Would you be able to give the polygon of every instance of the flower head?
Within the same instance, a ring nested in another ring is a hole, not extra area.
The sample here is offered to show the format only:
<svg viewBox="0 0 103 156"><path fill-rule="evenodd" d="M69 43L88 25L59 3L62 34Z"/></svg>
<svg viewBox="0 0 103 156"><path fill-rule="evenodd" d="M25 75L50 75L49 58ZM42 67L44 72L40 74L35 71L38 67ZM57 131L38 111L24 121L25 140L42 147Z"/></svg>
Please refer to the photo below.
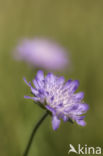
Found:
<svg viewBox="0 0 103 156"><path fill-rule="evenodd" d="M52 41L45 39L39 39L38 38L31 40L27 39L23 40L17 47L14 54L16 59L18 60L22 60L26 62L31 65L36 66L34 67L39 67L43 68L47 70L59 70L64 69L69 62L68 59L66 50L62 47Z"/></svg>
<svg viewBox="0 0 103 156"><path fill-rule="evenodd" d="M88 105L83 102L82 100L84 97L84 92L74 93L78 87L79 86L79 82L77 80L71 81L73 80L69 80L65 83L64 77L58 77L51 73L48 73L45 77L43 71L38 71L36 76L34 80L33 78L33 84L34 86L32 88L31 82L27 83L26 79L24 79L26 83L31 89L32 94L34 95L33 97L25 96L25 98L33 99L35 101L46 109L51 112L52 116L52 126L55 131L59 126L60 124L60 119L63 119L64 122L69 120L70 119L71 119L81 126L85 126L84 116L80 116L85 113L86 113L88 109Z"/></svg>

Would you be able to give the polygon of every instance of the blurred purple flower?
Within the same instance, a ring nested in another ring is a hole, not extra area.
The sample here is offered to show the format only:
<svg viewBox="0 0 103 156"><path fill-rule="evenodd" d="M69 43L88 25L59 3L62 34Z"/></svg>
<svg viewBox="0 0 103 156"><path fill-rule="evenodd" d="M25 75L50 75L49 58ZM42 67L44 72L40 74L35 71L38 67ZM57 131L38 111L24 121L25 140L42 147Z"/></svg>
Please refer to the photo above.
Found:
<svg viewBox="0 0 103 156"><path fill-rule="evenodd" d="M49 70L60 70L65 68L69 62L67 55L66 49L65 51L64 48L49 40L44 39L40 39L36 38L37 39L30 40L26 39L21 42L17 47L14 54L16 59L18 60L22 60L36 67L40 67Z"/></svg>
<svg viewBox="0 0 103 156"><path fill-rule="evenodd" d="M26 82L26 83L31 89L32 94L34 95L33 97L25 96L25 98L31 99L35 101L35 102L49 111L52 115L52 126L55 131L59 126L60 124L60 119L62 118L64 122L69 120L72 119L72 120L78 122L76 123L82 126L85 126L86 122L85 124L84 117L86 116L80 116L85 113L86 113L88 109L88 105L83 102L82 100L84 97L84 92L74 93L78 87L79 86L79 82L77 80L71 81L73 80L69 80L65 83L64 77L58 77L52 74L53 73L48 73L45 77L43 71L38 71L36 76L34 80L33 78L33 85L36 87L32 87L31 83L26 81L26 79L23 80Z"/></svg>

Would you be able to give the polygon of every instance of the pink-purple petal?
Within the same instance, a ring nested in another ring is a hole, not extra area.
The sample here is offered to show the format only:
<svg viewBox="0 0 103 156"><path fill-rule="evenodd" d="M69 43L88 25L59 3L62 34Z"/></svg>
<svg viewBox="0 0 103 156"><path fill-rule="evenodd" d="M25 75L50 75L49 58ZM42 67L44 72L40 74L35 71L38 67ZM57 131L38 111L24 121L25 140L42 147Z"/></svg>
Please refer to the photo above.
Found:
<svg viewBox="0 0 103 156"><path fill-rule="evenodd" d="M86 126L86 122L83 120L78 120L76 121L78 125L85 126Z"/></svg>
<svg viewBox="0 0 103 156"><path fill-rule="evenodd" d="M41 70L40 69L37 73L36 78L37 76L37 79L41 81L44 80L44 72Z"/></svg>
<svg viewBox="0 0 103 156"><path fill-rule="evenodd" d="M77 80L75 80L71 82L69 86L69 91L73 93L76 91L79 85L79 81Z"/></svg>
<svg viewBox="0 0 103 156"><path fill-rule="evenodd" d="M84 97L84 92L80 92L75 94L75 98L78 100L82 100Z"/></svg>
<svg viewBox="0 0 103 156"><path fill-rule="evenodd" d="M52 121L52 126L53 130L57 130L59 128L60 122L60 120L56 117L58 116L53 116Z"/></svg>
<svg viewBox="0 0 103 156"><path fill-rule="evenodd" d="M36 97L24 96L24 98L29 99L31 99L35 101L39 101L39 98Z"/></svg>

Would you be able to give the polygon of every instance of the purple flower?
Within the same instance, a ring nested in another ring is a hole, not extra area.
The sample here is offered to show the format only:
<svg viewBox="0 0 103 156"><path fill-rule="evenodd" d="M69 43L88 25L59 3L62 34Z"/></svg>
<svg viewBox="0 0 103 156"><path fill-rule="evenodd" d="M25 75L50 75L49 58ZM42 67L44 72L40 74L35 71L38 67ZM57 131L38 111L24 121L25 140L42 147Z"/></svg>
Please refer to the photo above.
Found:
<svg viewBox="0 0 103 156"><path fill-rule="evenodd" d="M25 98L33 99L36 102L46 109L51 112L52 116L52 126L55 131L59 126L60 124L60 119L63 119L64 123L65 122L71 119L81 126L85 126L86 122L85 124L84 117L86 116L80 116L85 113L86 113L88 109L88 105L83 102L82 100L84 97L84 92L74 93L78 87L79 86L79 82L77 80L71 81L73 80L69 80L65 83L64 77L58 77L52 74L53 73L48 73L45 77L43 71L38 71L36 76L34 80L33 78L33 83L34 87L32 87L31 83L26 81L26 79L23 80L26 82L26 83L31 89L32 94L34 95L33 97L25 96Z"/></svg>
<svg viewBox="0 0 103 156"><path fill-rule="evenodd" d="M27 39L23 40L17 47L14 54L16 59L18 60L22 60L36 67L40 67L45 69L48 70L60 70L65 68L69 62L68 59L66 50L64 48L49 40L43 39L39 39L38 38L31 40Z"/></svg>

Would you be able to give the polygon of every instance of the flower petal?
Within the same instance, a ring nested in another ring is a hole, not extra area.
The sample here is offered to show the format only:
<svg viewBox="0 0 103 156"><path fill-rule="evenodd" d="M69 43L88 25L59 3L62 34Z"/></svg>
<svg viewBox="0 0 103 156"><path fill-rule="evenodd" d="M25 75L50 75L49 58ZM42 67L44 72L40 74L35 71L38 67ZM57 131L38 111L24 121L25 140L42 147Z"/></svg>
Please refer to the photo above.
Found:
<svg viewBox="0 0 103 156"><path fill-rule="evenodd" d="M24 82L30 87L33 94L36 95L38 94L38 91L34 88L32 86L30 82L28 83L26 79L27 78L24 78Z"/></svg>
<svg viewBox="0 0 103 156"><path fill-rule="evenodd" d="M31 99L35 101L39 101L40 99L36 97L24 96L24 98L29 99Z"/></svg>
<svg viewBox="0 0 103 156"><path fill-rule="evenodd" d="M51 107L48 105L44 106L52 113L53 116L56 112L56 110Z"/></svg>
<svg viewBox="0 0 103 156"><path fill-rule="evenodd" d="M64 122L68 121L69 118L65 115L63 116L63 120Z"/></svg>
<svg viewBox="0 0 103 156"><path fill-rule="evenodd" d="M53 130L57 130L60 124L60 120L56 117L58 116L53 116L52 123Z"/></svg>
<svg viewBox="0 0 103 156"><path fill-rule="evenodd" d="M39 89L40 88L36 80L34 78L33 83L36 89Z"/></svg>
<svg viewBox="0 0 103 156"><path fill-rule="evenodd" d="M58 85L62 85L65 81L64 77L60 77L56 79L58 80L56 81Z"/></svg>
<svg viewBox="0 0 103 156"><path fill-rule="evenodd" d="M30 82L28 83L25 77L23 79L26 84L30 87L31 87L31 83Z"/></svg>
<svg viewBox="0 0 103 156"><path fill-rule="evenodd" d="M77 80L75 80L71 82L69 86L69 92L70 92L74 93L77 89L79 85L79 81Z"/></svg>
<svg viewBox="0 0 103 156"><path fill-rule="evenodd" d="M78 100L82 100L84 97L84 92L80 92L75 94L75 98Z"/></svg>
<svg viewBox="0 0 103 156"><path fill-rule="evenodd" d="M86 113L89 108L88 104L84 103L80 104L79 105L78 111L84 113Z"/></svg>
<svg viewBox="0 0 103 156"><path fill-rule="evenodd" d="M64 88L65 89L69 88L69 86L72 81L71 79L69 80L65 83Z"/></svg>
<svg viewBox="0 0 103 156"><path fill-rule="evenodd" d="M78 104L77 104L70 108L72 109L68 110L74 115L81 115L85 113L86 113L89 108L88 104L82 103ZM77 109L76 107L77 105Z"/></svg>
<svg viewBox="0 0 103 156"><path fill-rule="evenodd" d="M78 120L76 121L77 123L78 124L82 126L86 126L86 122L83 120Z"/></svg>
<svg viewBox="0 0 103 156"><path fill-rule="evenodd" d="M56 76L55 78L54 74L50 73L49 72L45 78L46 81L49 82L54 82L56 80Z"/></svg>
<svg viewBox="0 0 103 156"><path fill-rule="evenodd" d="M36 78L37 76L37 79L41 81L44 80L44 72L41 70L40 69L37 73Z"/></svg>

